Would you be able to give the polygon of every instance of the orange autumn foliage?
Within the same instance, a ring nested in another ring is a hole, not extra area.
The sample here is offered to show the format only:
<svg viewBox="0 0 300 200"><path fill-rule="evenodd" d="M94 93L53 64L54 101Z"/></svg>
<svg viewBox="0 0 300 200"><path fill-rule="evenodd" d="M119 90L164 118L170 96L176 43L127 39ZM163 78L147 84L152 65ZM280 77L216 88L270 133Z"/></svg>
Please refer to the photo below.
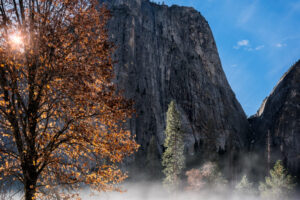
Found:
<svg viewBox="0 0 300 200"><path fill-rule="evenodd" d="M124 158L137 150L138 146L130 132L123 128L128 118L133 114L132 103L118 94L113 79L113 68L111 55L114 47L108 40L107 30L105 29L106 23L110 16L106 8L99 5L97 0L0 0L0 159L1 163L0 170L1 181L18 181L23 184L24 188L25 199L54 199L59 197L66 198L78 198L73 193L69 195L63 189L71 189L75 192L83 183L98 191L114 189L114 184L122 181L127 177L117 166Z"/></svg>

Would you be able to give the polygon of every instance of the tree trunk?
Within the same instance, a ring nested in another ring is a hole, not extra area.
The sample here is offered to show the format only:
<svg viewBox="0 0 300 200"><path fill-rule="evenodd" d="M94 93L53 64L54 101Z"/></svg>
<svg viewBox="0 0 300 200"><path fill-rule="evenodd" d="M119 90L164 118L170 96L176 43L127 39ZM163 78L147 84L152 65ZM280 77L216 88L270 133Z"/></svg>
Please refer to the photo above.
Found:
<svg viewBox="0 0 300 200"><path fill-rule="evenodd" d="M37 175L36 170L33 164L29 165L28 164L33 162L27 162L27 166L26 164L24 170L24 174L25 182L24 184L25 200L32 200L36 199L35 196L36 191Z"/></svg>
<svg viewBox="0 0 300 200"><path fill-rule="evenodd" d="M30 183L30 181L28 181L25 185L25 200L34 200L35 198L36 188L36 184L34 183Z"/></svg>

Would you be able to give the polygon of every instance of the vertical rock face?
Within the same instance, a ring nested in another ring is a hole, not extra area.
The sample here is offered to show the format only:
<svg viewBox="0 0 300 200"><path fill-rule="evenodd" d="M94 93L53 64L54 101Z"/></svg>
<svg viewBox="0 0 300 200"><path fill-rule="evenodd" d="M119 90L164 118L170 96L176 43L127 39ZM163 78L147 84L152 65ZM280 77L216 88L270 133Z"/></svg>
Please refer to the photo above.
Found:
<svg viewBox="0 0 300 200"><path fill-rule="evenodd" d="M295 175L299 176L300 172L300 59L295 65L290 68L288 72L281 78L277 85L273 90L269 97L266 98L263 103L257 114L249 119L254 133L254 151L259 152L263 155L268 156L267 150L269 145L270 164L274 164L275 161L279 159L283 160L284 164L288 167L289 171Z"/></svg>
<svg viewBox="0 0 300 200"><path fill-rule="evenodd" d="M227 81L221 65L217 49L210 27L201 14L192 8L175 6L169 7L152 3L147 0L114 0L106 2L112 13L112 17L108 26L110 36L117 47L114 58L118 62L115 66L116 78L119 87L125 91L125 95L135 101L137 116L130 121L130 128L133 134L136 134L138 143L141 144L140 153L145 155L151 137L155 136L159 152L163 152L165 122L167 107L171 100L175 100L182 116L183 124L186 134L185 141L187 153L193 157L197 155L211 157L229 153L229 149L238 150L246 146L249 129L246 117Z"/></svg>

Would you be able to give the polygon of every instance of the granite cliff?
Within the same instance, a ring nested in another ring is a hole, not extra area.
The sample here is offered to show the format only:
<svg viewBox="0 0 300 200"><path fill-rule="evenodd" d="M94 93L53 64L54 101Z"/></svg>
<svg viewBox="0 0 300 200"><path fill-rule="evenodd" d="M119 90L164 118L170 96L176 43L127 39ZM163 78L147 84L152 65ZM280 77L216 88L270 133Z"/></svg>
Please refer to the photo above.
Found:
<svg viewBox="0 0 300 200"><path fill-rule="evenodd" d="M245 114L228 83L222 68L214 38L208 23L202 15L193 8L187 7L157 5L146 0L114 0L106 2L113 15L108 25L110 37L117 47L114 58L117 62L115 66L116 80L119 88L125 91L125 96L134 100L137 116L130 120L130 129L141 146L139 153L139 162L144 166L151 138L154 137L158 154L162 153L163 149L165 124L167 107L171 100L175 100L181 113L185 131L185 144L187 155L195 162L211 159L230 158L225 160L233 164L237 158L237 153L246 148L248 143L249 125Z"/></svg>
<svg viewBox="0 0 300 200"><path fill-rule="evenodd" d="M288 168L288 170L300 180L299 173L300 175L300 60L285 73L271 93L264 101L261 106L256 115L252 116L249 120L254 134L253 147L253 151L260 155L263 159L261 164L268 168L268 166L274 164L277 159L281 159Z"/></svg>

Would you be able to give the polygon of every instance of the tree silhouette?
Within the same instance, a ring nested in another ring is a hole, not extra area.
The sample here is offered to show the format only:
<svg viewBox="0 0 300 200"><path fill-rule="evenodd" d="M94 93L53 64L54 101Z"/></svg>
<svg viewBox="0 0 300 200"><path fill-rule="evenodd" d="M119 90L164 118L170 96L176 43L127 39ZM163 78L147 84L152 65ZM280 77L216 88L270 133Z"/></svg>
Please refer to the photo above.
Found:
<svg viewBox="0 0 300 200"><path fill-rule="evenodd" d="M123 180L127 176L118 169L117 165L126 156L131 154L138 148L132 135L124 129L124 123L133 112L131 102L126 100L118 93L112 81L113 73L111 54L114 47L108 40L107 32L105 28L106 23L109 18L109 13L104 6L100 6L96 0L8 0L0 0L0 157L1 161L0 174L3 182L18 181L24 185L25 200L41 198L46 199L56 198L60 196L67 198L66 189L76 190L83 184L90 185L93 190L106 190L114 188L113 184Z"/></svg>

